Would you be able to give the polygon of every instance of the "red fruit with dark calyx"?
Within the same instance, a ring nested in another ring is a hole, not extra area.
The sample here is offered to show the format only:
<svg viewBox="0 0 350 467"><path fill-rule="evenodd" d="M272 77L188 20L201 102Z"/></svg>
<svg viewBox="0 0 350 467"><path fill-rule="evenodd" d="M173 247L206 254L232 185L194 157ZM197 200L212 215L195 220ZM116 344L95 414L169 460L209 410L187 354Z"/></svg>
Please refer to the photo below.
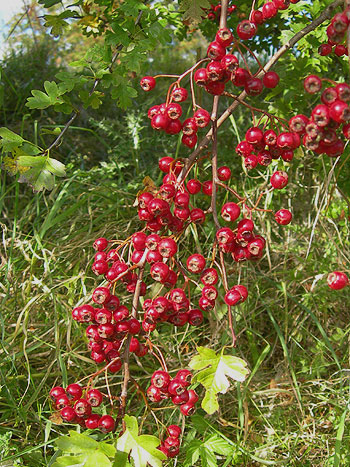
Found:
<svg viewBox="0 0 350 467"><path fill-rule="evenodd" d="M167 127L170 122L170 120L168 116L163 114L156 114L152 119L151 121L151 125L153 129L158 130L166 130Z"/></svg>
<svg viewBox="0 0 350 467"><path fill-rule="evenodd" d="M254 10L252 13L251 18L254 23L258 25L263 24L264 22L264 17L262 11L258 10Z"/></svg>
<svg viewBox="0 0 350 467"><path fill-rule="evenodd" d="M223 205L221 211L221 215L225 221L230 222L234 222L240 216L240 212L241 212L240 208L236 203L232 202L228 202Z"/></svg>
<svg viewBox="0 0 350 467"><path fill-rule="evenodd" d="M206 285L202 290L202 296L211 301L215 301L216 300L218 296L218 292L216 288L215 287L211 285Z"/></svg>
<svg viewBox="0 0 350 467"><path fill-rule="evenodd" d="M215 268L208 268L202 271L200 279L203 284L206 285L215 285L218 281L219 278L218 273Z"/></svg>
<svg viewBox="0 0 350 467"><path fill-rule="evenodd" d="M188 390L189 395L189 399L188 402L192 404L196 404L198 402L199 398L198 394L193 390L191 388L190 390Z"/></svg>
<svg viewBox="0 0 350 467"><path fill-rule="evenodd" d="M330 116L335 122L340 123L344 123L350 120L350 109L348 105L344 102L340 100L337 100L331 104L329 110L329 114Z"/></svg>
<svg viewBox="0 0 350 467"><path fill-rule="evenodd" d="M200 68L198 69L197 69L194 75L194 80L197 85L202 87L206 86L209 80L207 72L208 71L204 68Z"/></svg>
<svg viewBox="0 0 350 467"><path fill-rule="evenodd" d="M235 286L229 290L226 294L224 299L226 304L230 306L233 306L241 303L245 301L248 295L248 291L247 290L244 286L240 285L236 286Z"/></svg>
<svg viewBox="0 0 350 467"><path fill-rule="evenodd" d="M87 391L85 398L92 407L97 407L101 405L103 399L103 395L102 394L99 390L95 389L90 389L92 390Z"/></svg>
<svg viewBox="0 0 350 467"><path fill-rule="evenodd" d="M250 77L251 76L247 70L239 67L234 72L232 78L232 83L236 86L240 87L245 86L245 85L247 81Z"/></svg>
<svg viewBox="0 0 350 467"><path fill-rule="evenodd" d="M156 80L151 76L146 76L142 78L140 82L140 85L143 90L147 92L153 90L156 84Z"/></svg>
<svg viewBox="0 0 350 467"><path fill-rule="evenodd" d="M203 182L202 187L202 191L205 195L210 196L212 195L213 186L213 182L210 180L206 180L208 181Z"/></svg>
<svg viewBox="0 0 350 467"><path fill-rule="evenodd" d="M197 127L202 128L206 127L209 124L210 120L210 116L209 112L204 109L199 109L194 113L193 117L197 126Z"/></svg>
<svg viewBox="0 0 350 467"><path fill-rule="evenodd" d="M169 435L170 436L174 438L179 438L182 432L181 428L177 425L169 425L171 426L167 427L167 432Z"/></svg>
<svg viewBox="0 0 350 467"><path fill-rule="evenodd" d="M202 323L204 318L203 315L202 311L198 309L193 309L188 311L188 323L193 326L198 326Z"/></svg>
<svg viewBox="0 0 350 467"><path fill-rule="evenodd" d="M251 145L259 144L259 143L263 142L264 134L262 130L260 128L256 127L252 127L248 129L245 136L246 141Z"/></svg>
<svg viewBox="0 0 350 467"><path fill-rule="evenodd" d="M314 75L309 75L304 81L304 87L305 91L311 94L314 94L320 91L322 87L322 82L320 78L318 76Z"/></svg>
<svg viewBox="0 0 350 467"><path fill-rule="evenodd" d="M206 85L210 83L218 81L222 79L224 75L224 69L221 64L221 62L216 61L212 61L210 62L209 62L206 69L207 73L207 78L208 78Z"/></svg>
<svg viewBox="0 0 350 467"><path fill-rule="evenodd" d="M107 261L95 261L92 266L92 270L96 275L100 275L104 274L108 271L109 267Z"/></svg>
<svg viewBox="0 0 350 467"><path fill-rule="evenodd" d="M274 215L276 222L281 225L287 225L291 222L292 218L292 214L289 210L285 209L279 209Z"/></svg>
<svg viewBox="0 0 350 467"><path fill-rule="evenodd" d="M257 166L259 162L258 157L253 154L252 154L245 157L244 162L244 164L248 171L253 169Z"/></svg>
<svg viewBox="0 0 350 467"><path fill-rule="evenodd" d="M245 40L252 38L256 33L257 32L257 28L255 24L251 21L247 20L243 20L243 21L239 23L236 30L237 34L240 39Z"/></svg>
<svg viewBox="0 0 350 467"><path fill-rule="evenodd" d="M181 395L185 390L186 392L186 386L183 382L179 380L174 378L169 384L168 386L168 390L169 394L174 395Z"/></svg>
<svg viewBox="0 0 350 467"><path fill-rule="evenodd" d="M188 258L186 263L187 267L188 270L193 273L197 274L201 273L205 266L206 262L205 258L202 255L198 254L194 254L189 257Z"/></svg>
<svg viewBox="0 0 350 467"><path fill-rule="evenodd" d="M174 88L171 95L173 101L176 102L182 102L186 101L188 97L188 93L186 89L181 87L177 87L179 88Z"/></svg>
<svg viewBox="0 0 350 467"><path fill-rule="evenodd" d="M189 398L189 395L187 390L185 389L181 394L173 395L171 397L172 402L176 405L180 405L188 402Z"/></svg>
<svg viewBox="0 0 350 467"><path fill-rule="evenodd" d="M219 43L215 41L211 43L210 43L207 50L207 56L212 60L221 60L224 56L226 52L225 47Z"/></svg>
<svg viewBox="0 0 350 467"><path fill-rule="evenodd" d="M165 389L167 388L169 384L171 379L169 374L165 371L161 370L154 372L151 379L151 384L157 388L161 389Z"/></svg>
<svg viewBox="0 0 350 467"><path fill-rule="evenodd" d="M174 159L173 158L169 156L162 157L164 158L159 159L158 165L160 170L165 173L169 173L171 165L174 161ZM153 199L153 196L152 197Z"/></svg>
<svg viewBox="0 0 350 467"><path fill-rule="evenodd" d="M226 70L232 73L239 67L239 62L236 56L235 56L231 54L226 54L221 60L221 66Z"/></svg>
<svg viewBox="0 0 350 467"><path fill-rule="evenodd" d="M194 414L196 409L194 405L188 402L180 406L180 410L182 414L186 416L190 416Z"/></svg>
<svg viewBox="0 0 350 467"><path fill-rule="evenodd" d="M191 221L197 224L203 224L206 218L205 214L203 210L199 208L193 208L190 213L190 217Z"/></svg>
<svg viewBox="0 0 350 467"><path fill-rule="evenodd" d="M318 49L318 53L322 56L326 56L331 54L332 50L332 45L325 43L326 44L321 44Z"/></svg>
<svg viewBox="0 0 350 467"><path fill-rule="evenodd" d="M157 262L152 264L150 271L151 277L152 275L153 280L161 282L165 281L169 273L169 266L166 264L161 262Z"/></svg>
<svg viewBox="0 0 350 467"><path fill-rule="evenodd" d="M349 285L349 279L345 272L335 271L331 273L330 273L327 278L327 282L329 287L334 290L340 290Z"/></svg>
<svg viewBox="0 0 350 467"><path fill-rule="evenodd" d="M215 95L221 95L225 90L225 84L219 81L212 81L207 84L205 88L208 93Z"/></svg>
<svg viewBox="0 0 350 467"><path fill-rule="evenodd" d="M92 295L92 300L96 303L101 304L105 303L109 299L111 295L109 289L105 287L97 287L94 291Z"/></svg>
<svg viewBox="0 0 350 467"><path fill-rule="evenodd" d="M350 101L350 87L348 84L344 83L340 83L336 85L335 89L337 93L339 99L343 101L348 102Z"/></svg>
<svg viewBox="0 0 350 467"><path fill-rule="evenodd" d="M183 370L179 370L174 378L182 382L182 384L186 387L188 387L191 383L193 377L192 373L189 370L185 369L181 369Z"/></svg>
<svg viewBox="0 0 350 467"><path fill-rule="evenodd" d="M114 431L116 424L114 418L108 415L104 415L100 418L99 422L98 427L103 433L108 433Z"/></svg>
<svg viewBox="0 0 350 467"><path fill-rule="evenodd" d="M91 406L87 400L85 399L80 399L76 401L74 405L74 409L78 417L79 416L88 416L90 415L92 410Z"/></svg>
<svg viewBox="0 0 350 467"><path fill-rule="evenodd" d="M226 48L227 47L231 44L233 40L233 36L231 31L227 28L222 28L218 30L215 37L215 41L220 44L224 47Z"/></svg>
<svg viewBox="0 0 350 467"><path fill-rule="evenodd" d="M197 143L198 138L196 134L194 134L190 136L188 135L183 135L181 140L184 145L191 149L194 148Z"/></svg>
<svg viewBox="0 0 350 467"><path fill-rule="evenodd" d="M55 387L51 389L49 394L51 399L54 401L56 401L56 399L62 395L66 395L65 391L63 387Z"/></svg>
<svg viewBox="0 0 350 467"><path fill-rule="evenodd" d="M56 409L59 410L63 409L65 407L69 407L71 404L71 399L65 394L63 394L56 397L55 404Z"/></svg>
<svg viewBox="0 0 350 467"><path fill-rule="evenodd" d="M248 78L246 82L244 88L245 88L245 92L250 96L255 96L261 94L263 90L263 84L260 78Z"/></svg>
<svg viewBox="0 0 350 467"><path fill-rule="evenodd" d="M128 332L133 335L137 334L140 332L141 326L140 322L135 318L130 318L132 319L128 320L128 326L129 330Z"/></svg>

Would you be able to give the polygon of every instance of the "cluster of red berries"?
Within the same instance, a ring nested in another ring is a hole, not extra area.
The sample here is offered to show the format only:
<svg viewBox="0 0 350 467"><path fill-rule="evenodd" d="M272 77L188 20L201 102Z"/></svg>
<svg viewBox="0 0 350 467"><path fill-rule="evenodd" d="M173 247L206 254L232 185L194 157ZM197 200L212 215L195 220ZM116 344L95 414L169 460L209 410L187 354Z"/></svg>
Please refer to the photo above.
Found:
<svg viewBox="0 0 350 467"><path fill-rule="evenodd" d="M294 150L300 146L301 142L299 134L295 132L282 132L278 134L272 129L262 130L258 127L252 127L247 130L245 137L245 140L241 141L236 147L236 153L240 156L244 157L244 164L248 171L255 168L259 165L263 166L267 166L271 164L273 160L281 159L287 162L292 161L294 154Z"/></svg>
<svg viewBox="0 0 350 467"><path fill-rule="evenodd" d="M159 402L170 398L174 405L180 405L180 410L183 415L188 416L193 415L195 411L195 405L198 400L198 394L193 390L187 388L191 385L192 376L191 372L185 369L179 371L172 380L168 372L161 370L154 372L151 379L151 384L147 390L147 396L151 402Z"/></svg>
<svg viewBox="0 0 350 467"><path fill-rule="evenodd" d="M271 0L264 3L261 9L251 11L250 20L244 20L239 23L237 27L237 34L240 39L243 40L251 39L257 33L258 25L260 25L272 18L276 16L279 10L286 10L291 3L296 4L301 0Z"/></svg>
<svg viewBox="0 0 350 467"><path fill-rule="evenodd" d="M66 422L78 424L89 429L98 429L105 433L112 432L115 428L115 421L113 417L106 415L93 414L92 409L100 406L103 400L103 395L98 389L89 389L85 390L78 383L73 383L64 388L59 386L52 388L50 392L50 397L53 402L54 408L59 411L61 418Z"/></svg>
<svg viewBox="0 0 350 467"><path fill-rule="evenodd" d="M229 81L238 87L243 87L249 96L260 95L264 87L273 88L277 86L279 82L279 77L277 73L273 72L266 72L262 80L252 75L247 69L239 67L239 62L236 56L230 53L226 53L226 48L230 46L234 39L231 31L227 28L223 28L218 30L214 41L209 44L207 51L207 56L210 60L206 67L197 69L194 75L194 80L198 86L204 87L209 94L220 95L225 91L225 86Z"/></svg>
<svg viewBox="0 0 350 467"><path fill-rule="evenodd" d="M168 458L176 457L179 453L180 446L181 442L180 443L181 428L177 425L170 425L167 429L168 438L164 439L158 449L162 451Z"/></svg>
<svg viewBox="0 0 350 467"><path fill-rule="evenodd" d="M340 56L348 55L348 50L345 42L346 38L346 32L350 24L350 8L346 8L343 12L336 14L332 19L330 24L327 28L326 31L328 39L328 42L320 45L318 51L321 56L325 56L329 55L333 52L335 55Z"/></svg>
<svg viewBox="0 0 350 467"><path fill-rule="evenodd" d="M174 135L183 132L182 143L188 147L193 148L197 142L197 132L200 128L204 128L210 123L210 114L205 110L201 108L195 111L192 117L181 122L180 118L182 114L182 108L180 103L186 101L188 97L188 93L186 89L182 87L176 86L171 93L169 103L164 103L152 106L148 111L148 117L151 121L152 129L165 131L168 135ZM155 86L156 82L154 78L150 76L146 76L141 79L140 84L144 91L151 91Z"/></svg>
<svg viewBox="0 0 350 467"><path fill-rule="evenodd" d="M206 9L203 9L205 12L207 16L202 18L204 19L208 19L212 21L217 21L220 19L221 9L221 3L219 0L218 4L211 3L210 8ZM228 16L232 14L236 9L236 5L230 3L229 1L229 5L227 10Z"/></svg>
<svg viewBox="0 0 350 467"><path fill-rule="evenodd" d="M345 272L335 271L331 273L330 273L327 278L327 282L329 287L334 290L340 290L344 288L349 285L349 279Z"/></svg>
<svg viewBox="0 0 350 467"><path fill-rule="evenodd" d="M350 101L350 86L345 83L334 83L334 86L328 87L324 89L321 95L321 103L315 105L311 112L311 117L300 114L295 116L290 119L289 124L291 131L299 134L305 147L319 154L325 153L330 157L336 157L341 155L344 151L344 142L342 138L350 139L350 108L348 104ZM315 75L309 75L304 81L304 88L307 93L314 94L322 90L322 79Z"/></svg>

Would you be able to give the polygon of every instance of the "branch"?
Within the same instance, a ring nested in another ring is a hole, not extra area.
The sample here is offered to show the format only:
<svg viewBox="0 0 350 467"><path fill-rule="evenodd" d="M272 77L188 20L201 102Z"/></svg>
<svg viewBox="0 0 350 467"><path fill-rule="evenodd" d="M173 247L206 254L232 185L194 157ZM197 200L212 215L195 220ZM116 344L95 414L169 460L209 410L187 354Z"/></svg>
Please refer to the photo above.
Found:
<svg viewBox="0 0 350 467"><path fill-rule="evenodd" d="M301 39L314 30L331 16L334 10L339 6L343 4L343 0L336 0L326 8L321 14L321 15L296 34L284 45L277 51L264 67L264 71L261 71L257 76L260 77L267 71L280 59L283 54L291 48ZM199 143L196 149L191 153L186 162L183 169L179 175L178 179L179 183L183 181L183 176L198 156L208 145L212 137L213 133L212 128ZM240 103L239 101L243 101L248 96L244 90L238 97L238 100L231 104L223 113L217 121L217 127L218 129L233 112L238 107Z"/></svg>

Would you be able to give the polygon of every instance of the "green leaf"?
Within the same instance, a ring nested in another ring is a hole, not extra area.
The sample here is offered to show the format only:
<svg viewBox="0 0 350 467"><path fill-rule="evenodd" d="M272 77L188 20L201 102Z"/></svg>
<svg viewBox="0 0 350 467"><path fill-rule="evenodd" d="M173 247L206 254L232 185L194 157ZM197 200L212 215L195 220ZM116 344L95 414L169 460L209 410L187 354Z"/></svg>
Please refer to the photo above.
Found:
<svg viewBox="0 0 350 467"><path fill-rule="evenodd" d="M153 467L162 467L162 460L166 460L166 456L159 450L156 448L160 445L160 441L157 437L150 435L138 435L138 426L137 419L131 416L125 415L124 421L126 425L126 429L124 433L117 441L117 449L128 454L130 453L136 467L147 467L148 464Z"/></svg>
<svg viewBox="0 0 350 467"><path fill-rule="evenodd" d="M18 147L25 141L20 135L18 135L7 128L1 126L0 131L0 137L2 138L0 141L0 145L2 148L3 152L9 152Z"/></svg>
<svg viewBox="0 0 350 467"><path fill-rule="evenodd" d="M117 451L114 459L112 467L132 467L128 460L128 454L123 452Z"/></svg>
<svg viewBox="0 0 350 467"><path fill-rule="evenodd" d="M45 8L49 8L59 3L61 3L61 0L39 0L39 4L42 4Z"/></svg>
<svg viewBox="0 0 350 467"><path fill-rule="evenodd" d="M226 457L233 457L237 451L235 447L231 445L223 438L215 434L213 434L202 441L195 439L190 442L186 451L186 458L184 467L192 467L197 462L200 457L201 461L201 465L207 467L217 467L217 463L216 454Z"/></svg>
<svg viewBox="0 0 350 467"><path fill-rule="evenodd" d="M202 401L202 407L208 414L212 414L219 408L217 398L217 393L226 393L230 386L229 377L235 381L243 382L250 371L246 368L247 364L243 359L234 356L221 354L217 355L213 350L202 347L197 347L198 354L192 358L189 365L193 370L202 370L195 375L195 380L203 385L207 391Z"/></svg>
<svg viewBox="0 0 350 467"><path fill-rule="evenodd" d="M210 8L210 2L207 0L182 0L181 3L181 8L184 12L184 19L193 22L200 22L203 15L204 14L203 9L207 9Z"/></svg>
<svg viewBox="0 0 350 467"><path fill-rule="evenodd" d="M29 97L27 100L26 106L32 109L44 109L52 105L59 103L64 103L60 96L65 93L65 89L60 86L60 87L54 82L45 81L44 86L46 93L38 90L31 90L33 97Z"/></svg>
<svg viewBox="0 0 350 467"><path fill-rule="evenodd" d="M65 452L78 453L89 451L95 451L98 447L99 443L87 435L78 433L73 430L69 431L69 436L63 436L59 438L56 442L58 448Z"/></svg>

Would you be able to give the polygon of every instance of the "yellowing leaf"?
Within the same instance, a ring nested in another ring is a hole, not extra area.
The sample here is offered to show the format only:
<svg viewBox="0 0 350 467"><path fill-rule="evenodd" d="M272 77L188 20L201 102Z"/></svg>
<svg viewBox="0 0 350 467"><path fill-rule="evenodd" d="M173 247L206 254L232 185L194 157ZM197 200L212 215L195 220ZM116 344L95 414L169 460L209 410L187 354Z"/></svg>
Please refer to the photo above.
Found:
<svg viewBox="0 0 350 467"><path fill-rule="evenodd" d="M247 368L247 363L241 358L229 355L217 355L213 350L202 347L197 347L198 355L194 356L189 365L193 370L201 370L195 376L195 380L201 383L206 388L206 394L202 401L202 408L210 415L219 409L217 398L217 393L226 393L230 386L230 382L228 377L236 381L244 382L249 372Z"/></svg>

